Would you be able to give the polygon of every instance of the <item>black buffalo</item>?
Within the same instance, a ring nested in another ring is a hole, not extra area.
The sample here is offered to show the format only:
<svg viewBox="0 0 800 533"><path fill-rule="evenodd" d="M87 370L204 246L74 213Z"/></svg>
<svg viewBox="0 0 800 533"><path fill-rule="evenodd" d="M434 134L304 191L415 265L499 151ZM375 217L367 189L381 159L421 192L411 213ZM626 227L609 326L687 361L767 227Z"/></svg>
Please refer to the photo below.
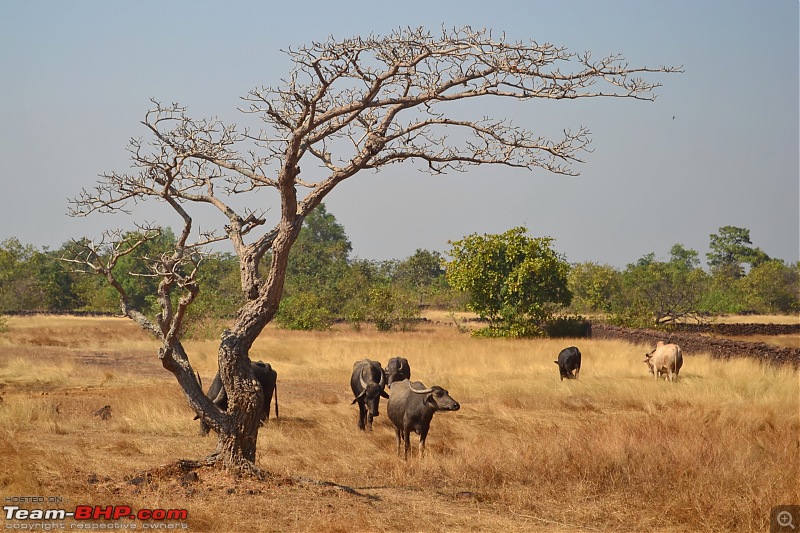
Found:
<svg viewBox="0 0 800 533"><path fill-rule="evenodd" d="M573 346L565 349L560 352L558 356L558 360L554 361L559 367L561 380L565 379L577 379L579 375L581 366L581 354L578 348Z"/></svg>
<svg viewBox="0 0 800 533"><path fill-rule="evenodd" d="M403 380L393 384L387 410L389 418L395 427L397 443L397 451L399 455L401 439L404 443L404 458L408 459L410 444L410 435L413 430L420 435L420 456L424 451L425 443L433 415L438 411L456 411L460 409L460 405L449 394L447 390L437 386L426 388L422 383Z"/></svg>
<svg viewBox="0 0 800 533"><path fill-rule="evenodd" d="M271 400L274 394L275 404L275 417L279 418L277 387L277 374L270 364L261 361L251 362L253 372L263 391L264 400L259 418L262 423L269 418ZM218 371L212 382L206 395L218 407L225 412L228 407L228 397L221 380L219 372ZM204 435L208 434L210 427L201 420L200 427L200 433Z"/></svg>
<svg viewBox="0 0 800 533"><path fill-rule="evenodd" d="M387 386L391 387L391 383L410 379L411 375L410 367L407 359L400 357L393 357L388 360L385 370L387 382Z"/></svg>
<svg viewBox="0 0 800 533"><path fill-rule="evenodd" d="M385 373L379 362L365 359L354 363L351 379L351 387L355 397L351 404L359 403L359 429L364 430L367 426L371 431L373 418L379 415L379 403L381 395L385 398L389 397L385 391L386 377Z"/></svg>

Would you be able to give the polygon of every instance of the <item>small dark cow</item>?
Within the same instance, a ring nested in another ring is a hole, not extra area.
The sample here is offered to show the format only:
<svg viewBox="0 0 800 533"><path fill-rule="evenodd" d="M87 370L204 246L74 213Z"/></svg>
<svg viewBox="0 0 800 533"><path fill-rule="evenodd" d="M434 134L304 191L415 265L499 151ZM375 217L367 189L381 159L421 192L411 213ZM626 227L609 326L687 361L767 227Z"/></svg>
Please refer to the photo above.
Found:
<svg viewBox="0 0 800 533"><path fill-rule="evenodd" d="M386 376L384 371L379 362L365 359L354 363L351 379L351 388L355 396L352 404L358 403L359 409L359 421L358 425L360 430L372 429L373 418L379 416L379 405L380 397L389 398L389 395L385 392Z"/></svg>
<svg viewBox="0 0 800 533"><path fill-rule="evenodd" d="M559 367L561 380L565 379L578 379L581 366L581 354L578 348L573 346L565 349L560 352L556 361L554 361Z"/></svg>
<svg viewBox="0 0 800 533"><path fill-rule="evenodd" d="M392 383L405 380L410 380L411 373L409 364L407 359L400 357L394 357L389 359L385 370L387 381L387 386L391 387Z"/></svg>
<svg viewBox="0 0 800 533"><path fill-rule="evenodd" d="M447 390L437 386L426 388L422 383L403 380L393 384L387 408L388 415L395 428L397 443L397 453L400 454L400 447L401 439L404 443L404 459L408 459L410 444L410 435L413 430L420 435L420 456L424 453L425 443L433 415L438 411L456 411L460 409L460 405L449 394Z"/></svg>
<svg viewBox="0 0 800 533"><path fill-rule="evenodd" d="M270 364L260 361L255 362L251 362L253 372L263 391L264 401L260 415L260 422L262 423L269 418L271 400L274 394L275 404L275 417L279 418L277 387L277 374ZM206 395L218 407L225 412L228 409L227 394L222 383L219 371L212 382ZM200 435L207 435L210 429L208 425L201 421L200 426ZM196 416L195 419L200 418Z"/></svg>

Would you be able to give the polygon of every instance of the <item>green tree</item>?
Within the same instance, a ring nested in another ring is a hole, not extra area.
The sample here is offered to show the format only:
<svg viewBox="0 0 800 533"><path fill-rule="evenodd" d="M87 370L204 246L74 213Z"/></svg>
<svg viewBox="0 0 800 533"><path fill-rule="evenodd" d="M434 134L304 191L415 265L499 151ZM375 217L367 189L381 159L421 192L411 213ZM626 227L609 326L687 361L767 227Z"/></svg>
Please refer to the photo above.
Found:
<svg viewBox="0 0 800 533"><path fill-rule="evenodd" d="M577 313L607 313L612 310L613 302L617 298L622 286L622 274L616 269L608 265L601 265L591 262L575 264L570 270L568 277L568 287L573 296L571 306Z"/></svg>
<svg viewBox="0 0 800 533"><path fill-rule="evenodd" d="M739 280L743 292L746 296L748 309L754 311L765 314L774 313L790 313L800 310L800 269L797 263L788 266L779 260L771 260L759 264L751 269L747 275Z"/></svg>
<svg viewBox="0 0 800 533"><path fill-rule="evenodd" d="M327 211L323 203L308 215L289 256L285 285L285 296L275 320L282 326L291 329L327 329L336 317L341 315L346 302L350 295L342 291L345 278L349 272L349 257L352 247L343 226L337 222L335 216Z"/></svg>
<svg viewBox="0 0 800 533"><path fill-rule="evenodd" d="M347 321L354 329L359 330L362 324L368 319L370 314L368 310L370 303L370 288L378 284L385 284L386 278L381 267L374 262L362 259L357 259L350 262L347 272L340 285L340 292L343 302L342 314Z"/></svg>
<svg viewBox="0 0 800 533"><path fill-rule="evenodd" d="M417 249L414 254L396 264L393 270L392 277L393 281L416 296L419 306L427 305L429 298L432 294L446 290L445 271L443 267L443 258L439 252L421 249Z"/></svg>
<svg viewBox="0 0 800 533"><path fill-rule="evenodd" d="M52 253L54 262L58 263L60 269L69 277L67 282L70 302L69 309L73 310L106 313L114 312L119 310L118 297L114 297L105 283L97 277L79 275L66 263L62 259L66 257L73 257L80 247L87 243L88 239L81 239L66 242L57 250Z"/></svg>
<svg viewBox="0 0 800 533"><path fill-rule="evenodd" d="M32 273L36 278L39 287L44 297L43 308L52 311L67 311L79 307L80 300L75 290L75 276L60 259L60 251L50 251L46 250L34 253L30 259Z"/></svg>
<svg viewBox="0 0 800 533"><path fill-rule="evenodd" d="M339 280L347 265L352 246L343 226L338 223L334 215L328 212L324 203L308 215L291 251L287 267L286 282L295 286L306 286L310 288L317 286L330 286Z"/></svg>
<svg viewBox="0 0 800 533"><path fill-rule="evenodd" d="M527 228L517 227L502 234L482 235L472 234L459 241L450 242L451 248L449 254L453 259L446 264L447 281L452 287L469 293L468 308L491 323L485 334L511 337L542 335L541 325L552 316L554 306L570 304L571 294L567 286L568 262L552 248L553 239L549 237L534 238L527 236Z"/></svg>
<svg viewBox="0 0 800 533"><path fill-rule="evenodd" d="M301 291L293 293L289 292L282 298L280 310L276 317L276 322L281 326L288 329L303 330L324 330L330 327L335 318L326 302L316 293L312 291Z"/></svg>
<svg viewBox="0 0 800 533"><path fill-rule="evenodd" d="M708 276L701 268L691 266L697 263L691 259L696 256L697 252L684 249L682 245L675 245L672 249L670 262L657 261L654 254L647 254L633 264L629 264L622 275L622 290L613 305L613 321L621 325L632 327L645 327L660 326L686 319L701 320L702 305L708 286Z"/></svg>
<svg viewBox="0 0 800 533"><path fill-rule="evenodd" d="M678 243L672 246L670 250L670 263L684 268L687 270L692 270L700 267L699 253L695 250L685 248L683 245Z"/></svg>
<svg viewBox="0 0 800 533"><path fill-rule="evenodd" d="M176 240L174 233L170 228L159 227L154 238L147 240L137 247L134 253L123 256L116 264L114 272L126 294L130 304L137 309L142 309L147 315L154 316L158 311L159 304L157 300L158 288L161 278L159 271L161 267L160 262L162 255L169 254L175 244ZM133 240L137 238L137 232L129 232L123 235L124 240ZM109 293L115 290L111 287L107 287Z"/></svg>
<svg viewBox="0 0 800 533"><path fill-rule="evenodd" d="M245 301L241 290L239 264L238 260L234 255L227 253L211 253L203 258L197 269L197 277L199 288L194 304L187 310L184 330L187 336L194 338L202 338L209 339L218 336L220 330L235 317L237 311Z"/></svg>
<svg viewBox="0 0 800 533"><path fill-rule="evenodd" d="M43 310L46 306L46 296L39 283L35 271L32 267L34 258L38 252L33 246L23 245L17 238L9 238L0 243L0 311Z"/></svg>
<svg viewBox="0 0 800 533"><path fill-rule="evenodd" d="M733 226L724 226L719 228L719 234L710 234L710 251L706 255L711 272L722 270L737 279L744 275L744 269L743 264L748 264L752 267L770 259L762 250L753 247L750 238L750 230Z"/></svg>
<svg viewBox="0 0 800 533"><path fill-rule="evenodd" d="M746 296L738 278L739 273L738 269L720 268L712 272L706 292L700 304L700 310L704 313L712 315L737 314L747 310Z"/></svg>
<svg viewBox="0 0 800 533"><path fill-rule="evenodd" d="M402 288L388 284L375 283L371 285L367 292L365 311L365 317L373 323L378 331L389 331L395 329L405 330L413 329L415 320L419 315L419 308L413 295Z"/></svg>

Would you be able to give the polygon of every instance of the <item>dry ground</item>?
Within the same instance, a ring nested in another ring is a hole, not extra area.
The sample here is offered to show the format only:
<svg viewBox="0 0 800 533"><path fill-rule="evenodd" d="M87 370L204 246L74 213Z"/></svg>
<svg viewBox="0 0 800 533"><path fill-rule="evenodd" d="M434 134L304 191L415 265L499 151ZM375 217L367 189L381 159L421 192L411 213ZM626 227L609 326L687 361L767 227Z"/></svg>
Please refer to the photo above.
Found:
<svg viewBox="0 0 800 533"><path fill-rule="evenodd" d="M133 508L187 509L190 531L765 531L772 506L800 502L798 471L800 463L800 379L797 369L763 366L751 360L716 361L703 354L687 354L680 380L675 385L651 380L642 361L645 348L619 341L576 340L584 356L580 381L560 381L553 359L569 340L511 341L474 339L443 326L425 326L413 333L350 332L304 333L268 329L250 354L277 368L281 419L261 429L258 465L270 474L266 481L236 480L217 470L180 471L177 460L201 458L214 449L213 437L201 438L176 382L157 362L156 345L127 320L108 318L31 317L8 319L9 331L0 337L0 496L62 497L67 510L77 505L127 505ZM348 382L353 361L366 357L384 362L395 354L409 358L413 378L447 388L463 409L434 416L426 457L403 462L395 455L395 439L383 406L372 433L358 432ZM186 345L207 386L216 369L216 344L210 340ZM105 421L92 413L108 404L112 416ZM30 522L8 521L4 527L31 526Z"/></svg>

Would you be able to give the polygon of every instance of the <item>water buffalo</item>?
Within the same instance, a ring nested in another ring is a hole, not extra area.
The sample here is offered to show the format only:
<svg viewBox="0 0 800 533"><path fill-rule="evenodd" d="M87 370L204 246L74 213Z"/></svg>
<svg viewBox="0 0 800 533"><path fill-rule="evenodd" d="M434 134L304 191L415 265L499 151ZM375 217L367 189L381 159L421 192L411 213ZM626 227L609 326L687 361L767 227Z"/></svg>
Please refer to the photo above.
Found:
<svg viewBox="0 0 800 533"><path fill-rule="evenodd" d="M655 379L659 379L663 373L666 375L668 381L672 382L677 378L683 363L682 353L680 347L676 344L666 344L662 341L659 341L654 350L646 354L643 362L647 364L649 368L649 372L654 375Z"/></svg>
<svg viewBox="0 0 800 533"><path fill-rule="evenodd" d="M260 421L262 422L268 419L270 412L270 405L273 394L275 401L275 417L279 418L277 387L277 374L270 364L260 361L255 362L251 362L253 372L263 391L264 401L260 415ZM206 395L216 405L224 411L228 409L227 394L223 386L219 371L212 382ZM200 435L207 435L210 428L201 420L200 427ZM196 416L195 419L200 418Z"/></svg>
<svg viewBox="0 0 800 533"><path fill-rule="evenodd" d="M400 357L394 357L389 359L385 371L387 379L387 384L390 388L393 382L405 380L409 380L411 375L409 363L407 359Z"/></svg>
<svg viewBox="0 0 800 533"><path fill-rule="evenodd" d="M404 443L404 458L408 459L410 444L410 435L413 430L420 435L420 456L424 451L425 443L433 415L438 411L456 411L460 409L460 405L449 394L447 390L437 386L426 388L422 383L403 380L393 384L387 408L388 415L395 428L397 443L397 451L399 455L401 439Z"/></svg>
<svg viewBox="0 0 800 533"><path fill-rule="evenodd" d="M553 361L559 366L560 376L561 380L565 379L578 379L581 366L581 354L578 348L573 346L565 349L560 352L556 361Z"/></svg>
<svg viewBox="0 0 800 533"><path fill-rule="evenodd" d="M364 430L368 427L371 431L373 418L379 415L379 405L380 397L389 398L389 395L385 392L386 376L384 371L379 362L365 359L354 363L351 379L351 387L355 397L351 404L359 403L359 429Z"/></svg>

